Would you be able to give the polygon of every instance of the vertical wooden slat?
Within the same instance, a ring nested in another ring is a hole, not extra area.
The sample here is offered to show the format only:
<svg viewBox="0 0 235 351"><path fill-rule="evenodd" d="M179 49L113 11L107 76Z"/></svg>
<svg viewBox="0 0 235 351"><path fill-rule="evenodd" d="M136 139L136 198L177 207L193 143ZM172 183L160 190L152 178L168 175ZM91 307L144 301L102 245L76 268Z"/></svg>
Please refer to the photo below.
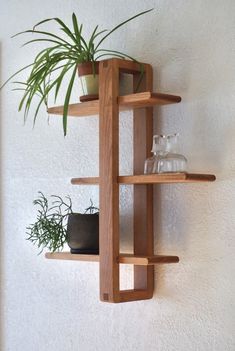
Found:
<svg viewBox="0 0 235 351"><path fill-rule="evenodd" d="M153 255L153 185L141 185L139 186L134 186L134 254L147 255ZM133 115L134 121L134 131L133 135L134 151L134 162L133 166L134 170L134 174L143 174L145 158L151 156L151 152L153 129L153 108L138 109L134 109ZM154 270L153 266L146 267L142 266L134 266L134 289L142 289L146 290L146 298L151 298L153 294L154 282ZM152 91L152 67L149 65L145 65L145 75L141 87L141 91ZM134 87L136 87L139 77L135 75L134 78Z"/></svg>
<svg viewBox="0 0 235 351"><path fill-rule="evenodd" d="M119 266L117 258L119 254L119 186L117 182L117 178L119 173L119 115L117 99L118 93L119 74L117 65L115 60L107 60L100 63L99 74L99 97L100 103L99 126L99 148L100 186L100 225L99 229L100 237L100 300L110 302L119 302Z"/></svg>
<svg viewBox="0 0 235 351"><path fill-rule="evenodd" d="M110 302L123 302L151 298L153 293L153 267L134 266L134 290L119 291L119 266L118 262L119 250L119 185L117 180L119 173L119 124L118 97L119 69L124 70L134 74L134 85L136 85L139 75L137 72L138 66L128 61L124 62L123 60L111 59L100 63L99 89L100 109L99 129L100 133L100 300ZM153 251L153 194L152 185L142 186L134 186L134 253L141 255L152 255ZM144 161L151 149L152 132L153 128L152 115L153 113L152 108L146 108L142 110L134 110L134 174L143 174ZM142 90L152 90L152 69L150 65L144 65L145 69L145 74L142 84Z"/></svg>

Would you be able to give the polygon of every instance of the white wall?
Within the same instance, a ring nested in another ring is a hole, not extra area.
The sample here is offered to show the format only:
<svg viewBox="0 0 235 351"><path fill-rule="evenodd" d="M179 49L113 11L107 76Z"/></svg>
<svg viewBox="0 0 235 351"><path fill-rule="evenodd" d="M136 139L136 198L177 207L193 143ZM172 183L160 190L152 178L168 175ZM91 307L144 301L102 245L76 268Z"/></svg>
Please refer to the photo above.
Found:
<svg viewBox="0 0 235 351"><path fill-rule="evenodd" d="M69 183L72 176L98 175L98 117L69 120L67 139L63 139L61 119L53 116L48 127L46 113L41 111L33 131L31 117L23 127L23 117L16 111L20 95L10 91L10 86L1 93L1 247L1 351L8 351L95 351L131 351L135 350L188 351L231 351L235 350L234 329L235 322L234 307L235 287L234 283L235 169L235 37L235 0L137 0L131 1L83 0L77 1L47 0L10 0L1 2L0 17L1 70L2 82L19 68L31 62L37 49L32 47L19 49L25 38L9 39L12 34L31 27L42 19L56 16L64 18L68 22L74 10L85 25L89 33L96 24L109 28L137 12L154 6L156 11L128 25L113 36L113 44L110 40L106 46L127 52L138 59L154 65L154 90L182 95L182 104L155 109L156 132L168 133L178 131L181 135L181 150L189 158L189 170L216 173L218 182L211 184L191 184L157 186L155 191L160 197L155 208L155 253L180 255L179 265L156 267L155 292L153 300L114 305L99 302L98 277L98 265L94 263L82 263L45 260L25 239L25 228L35 217L32 201L40 190L47 194L71 195L78 210L83 210L91 197L98 204L98 191L96 187L74 187ZM121 169L123 173L131 173L131 112L121 115L122 146ZM122 194L122 248L128 250L131 246L128 234L131 226L131 191L126 186ZM123 273L124 282L128 282L131 269L127 267Z"/></svg>

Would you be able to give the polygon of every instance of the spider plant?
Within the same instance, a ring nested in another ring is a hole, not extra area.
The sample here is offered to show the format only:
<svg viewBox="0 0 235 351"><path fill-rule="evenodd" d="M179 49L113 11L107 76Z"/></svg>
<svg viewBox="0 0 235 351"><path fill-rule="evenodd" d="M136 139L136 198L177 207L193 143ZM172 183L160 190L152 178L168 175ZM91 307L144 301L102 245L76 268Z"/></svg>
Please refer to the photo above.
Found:
<svg viewBox="0 0 235 351"><path fill-rule="evenodd" d="M52 46L46 47L37 54L33 62L19 70L6 81L3 86L19 73L28 68L32 68L26 82L13 82L19 85L15 90L23 90L23 96L19 104L19 111L24 110L24 121L26 119L33 101L37 97L37 102L36 109L34 113L34 124L42 103L48 107L48 98L53 95L55 103L64 77L70 74L69 82L65 94L63 116L63 130L65 136L67 131L67 117L69 104L72 90L74 85L76 74L78 64L86 62L95 62L107 56L112 57L126 58L137 62L134 58L124 53L118 51L103 48L102 45L107 38L114 32L122 26L140 16L141 16L153 10L150 9L137 14L117 25L112 30L99 30L99 26L96 25L89 38L85 38L83 34L83 25L79 23L75 14L72 14L72 25L71 29L59 18L48 18L36 24L33 29L24 31L16 34L13 37L24 34L32 34L38 36L34 39L27 41L23 46L34 43L43 42ZM58 35L48 31L40 30L41 26L50 21L56 22L63 35Z"/></svg>

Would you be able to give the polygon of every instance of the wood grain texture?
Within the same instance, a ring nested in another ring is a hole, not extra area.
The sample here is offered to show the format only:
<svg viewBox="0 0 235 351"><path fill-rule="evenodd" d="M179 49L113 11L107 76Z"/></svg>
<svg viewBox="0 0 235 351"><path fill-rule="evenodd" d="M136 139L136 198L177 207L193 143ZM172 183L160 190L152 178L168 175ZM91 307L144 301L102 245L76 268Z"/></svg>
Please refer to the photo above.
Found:
<svg viewBox="0 0 235 351"><path fill-rule="evenodd" d="M116 259L119 254L119 185L117 181L119 170L119 115L117 99L119 86L119 71L114 59L100 62L99 90L100 104L99 135L99 156L100 192L99 190L100 198L99 242L100 250L100 300L108 302L118 302L119 298L119 265Z"/></svg>
<svg viewBox="0 0 235 351"><path fill-rule="evenodd" d="M153 189L152 185L142 185L140 186L134 186L133 220L134 238L134 255L153 255ZM142 174L145 159L148 157L151 149L153 130L153 107L148 107L143 109L134 109L133 114L133 168L134 174ZM140 290L145 290L145 298L151 298L153 294L154 284L154 271L153 266L134 266L134 289L138 291ZM145 65L145 73L139 90L152 92L152 82L153 74L151 65ZM139 75L134 75L133 88L135 89L139 81ZM129 298L133 298L131 292L128 293ZM132 293L136 296L136 291Z"/></svg>
<svg viewBox="0 0 235 351"><path fill-rule="evenodd" d="M174 183L184 183L207 182L212 182L216 180L216 176L212 174L202 174L180 173L164 173L160 174L136 175L132 175L118 176L117 178L119 184L134 184L139 185L143 184ZM72 178L71 183L75 185L99 185L99 177L87 177L83 178Z"/></svg>
<svg viewBox="0 0 235 351"><path fill-rule="evenodd" d="M99 100L92 100L94 101L90 101L81 103L70 104L68 110L68 116L79 117L83 117L88 116L95 115L99 114ZM63 116L63 112L64 108L63 106L54 106L56 107L52 107L48 108L47 112L50 114Z"/></svg>
<svg viewBox="0 0 235 351"><path fill-rule="evenodd" d="M141 255L137 256L132 254L128 254L124 253L126 254L121 254L116 258L116 262L122 264L130 264L147 266L148 265L161 264L165 264L178 263L179 261L179 257L175 256L165 255L145 256ZM46 253L45 256L47 259L64 260L82 261L93 262L98 262L100 261L100 257L99 255L77 254L72 254L69 252L56 252L52 253Z"/></svg>
<svg viewBox="0 0 235 351"><path fill-rule="evenodd" d="M177 256L158 255L146 256L142 255L126 254L120 254L119 257L119 263L126 264L131 264L145 266L157 264L163 264L178 263L179 261L179 257Z"/></svg>
<svg viewBox="0 0 235 351"><path fill-rule="evenodd" d="M149 174L143 175L123 176L119 176L118 178L118 182L122 184L147 184L168 183L183 183L204 182L210 182L215 181L216 178L215 175L209 174L202 174L180 173L163 173L161 174Z"/></svg>
<svg viewBox="0 0 235 351"><path fill-rule="evenodd" d="M141 93L131 94L117 97L120 110L128 110L134 108L142 108L150 106L171 104L180 102L182 97L167 94L157 93L153 93L146 91ZM98 99L93 101L88 101L80 103L74 104L70 104L68 110L68 116L77 117L83 117L88 116L99 115L99 105L100 103ZM63 115L63 106L54 107L48 108L47 112L50 114L59 115Z"/></svg>
<svg viewBox="0 0 235 351"><path fill-rule="evenodd" d="M100 186L100 255L77 255L66 252L47 253L46 258L55 259L96 262L100 262L100 300L108 302L124 302L148 299L153 297L154 282L153 265L158 264L166 264L179 262L178 256L162 255L153 255L153 184L162 183L185 183L214 181L216 176L209 174L174 173L142 175L145 160L150 154L153 131L153 106L181 102L180 96L152 92L152 67L147 64L141 64L130 61L118 59L111 59L100 62L99 67L100 74L99 81L99 100L69 105L68 116L89 116L99 114L99 130L100 134L99 149L99 168L100 177L73 178L70 183L74 184L89 185L94 184ZM133 219L134 235L134 254L119 254L119 184L134 184L134 215ZM133 150L134 158L133 163L134 175L119 176L119 110L133 109ZM118 89L120 72L133 74L133 86L137 86L142 68L144 68L144 74L139 93L120 96ZM134 264L134 289L120 291L119 284L119 264ZM63 115L63 106L48 108L48 113Z"/></svg>
<svg viewBox="0 0 235 351"><path fill-rule="evenodd" d="M99 262L99 255L78 254L72 254L69 252L56 252L52 253L46 253L45 256L47 259L64 260L83 261L95 262Z"/></svg>
<svg viewBox="0 0 235 351"><path fill-rule="evenodd" d="M112 59L115 64L119 69L120 72L134 75L138 75L143 69L144 71L147 65L148 67L148 64L144 63L138 63L133 61L120 59L119 58L115 58L113 59Z"/></svg>
<svg viewBox="0 0 235 351"><path fill-rule="evenodd" d="M99 177L85 177L81 178L82 177L78 178L72 178L71 180L71 184L76 185L99 185L100 179Z"/></svg>
<svg viewBox="0 0 235 351"><path fill-rule="evenodd" d="M134 301L151 299L152 297L152 293L145 289L139 289L133 288L135 289L125 290L121 290L120 293L120 298L119 302L127 302ZM139 269L142 268L145 270L146 268L150 268L153 269L153 267L142 267L138 266ZM136 269L138 268L136 267L135 267Z"/></svg>
<svg viewBox="0 0 235 351"><path fill-rule="evenodd" d="M119 105L122 107L137 108L152 107L156 105L163 105L175 103L179 103L181 101L181 97L179 96L172 95L160 93L152 93L149 91L145 91L145 92L121 96L118 99Z"/></svg>

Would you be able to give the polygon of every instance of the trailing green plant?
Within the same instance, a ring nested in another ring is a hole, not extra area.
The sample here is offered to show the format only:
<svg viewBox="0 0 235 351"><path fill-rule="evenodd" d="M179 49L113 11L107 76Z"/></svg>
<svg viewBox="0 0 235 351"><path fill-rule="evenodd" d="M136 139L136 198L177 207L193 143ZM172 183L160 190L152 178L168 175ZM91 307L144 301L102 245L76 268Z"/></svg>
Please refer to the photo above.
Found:
<svg viewBox="0 0 235 351"><path fill-rule="evenodd" d="M106 56L113 57L126 58L138 62L132 57L119 51L106 49L101 47L105 40L114 32L122 26L140 16L141 16L153 10L151 9L141 12L119 24L110 30L100 30L97 24L88 39L83 36L83 24L79 23L75 14L72 14L72 25L71 29L59 18L48 18L36 24L32 29L17 33L14 37L20 35L29 33L41 36L34 39L27 41L23 46L34 43L45 42L52 45L45 48L38 53L32 63L19 70L6 81L3 86L15 76L24 70L31 67L30 74L25 82L13 82L19 85L15 90L22 90L24 93L19 105L19 111L24 110L24 120L26 120L28 114L33 100L36 96L38 99L34 116L34 124L40 108L44 103L48 108L48 99L52 94L55 102L65 76L70 73L69 83L65 95L63 117L63 125L64 135L66 135L67 129L67 120L68 108L72 91L74 84L78 64L86 62L95 62ZM51 21L56 22L62 32L61 36L48 31L39 30L39 26Z"/></svg>
<svg viewBox="0 0 235 351"><path fill-rule="evenodd" d="M40 254L44 248L48 248L52 252L59 250L62 250L66 241L67 233L66 235L67 222L67 218L69 214L73 213L72 208L72 202L69 196L66 197L67 201L62 199L60 196L52 195L53 200L51 206L49 202L42 192L39 192L39 197L33 201L33 204L38 207L37 212L37 217L35 222L25 229L27 229L27 237L26 239L30 241L40 249Z"/></svg>
<svg viewBox="0 0 235 351"><path fill-rule="evenodd" d="M55 195L51 195L52 200L50 205L48 200L41 191L38 198L33 201L33 203L37 208L37 215L35 223L31 224L26 228L27 232L26 231L27 236L26 240L28 240L38 247L40 250L39 255L45 247L51 252L59 251L63 249L64 245L67 241L67 221L70 214L74 213L72 209L72 199L67 195L64 201L60 196ZM90 200L90 206L86 208L85 213L89 212L91 214L99 212L99 208L94 206L92 200Z"/></svg>
<svg viewBox="0 0 235 351"><path fill-rule="evenodd" d="M86 208L84 213L86 214L87 213L92 214L97 213L99 212L99 208L94 206L93 202L90 198L90 206Z"/></svg>

